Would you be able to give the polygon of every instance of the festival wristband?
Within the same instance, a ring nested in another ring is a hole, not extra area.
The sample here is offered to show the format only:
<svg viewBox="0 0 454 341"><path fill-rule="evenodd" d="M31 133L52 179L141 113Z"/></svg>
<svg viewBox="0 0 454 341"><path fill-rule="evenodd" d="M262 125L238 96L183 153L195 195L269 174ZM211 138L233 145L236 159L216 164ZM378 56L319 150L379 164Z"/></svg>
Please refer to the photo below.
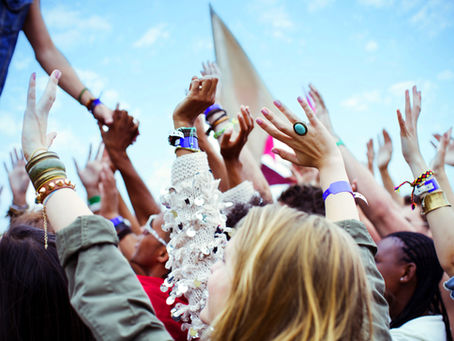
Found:
<svg viewBox="0 0 454 341"><path fill-rule="evenodd" d="M117 217L110 219L110 220L114 226L115 227L121 223L125 221L124 220L122 216L117 216Z"/></svg>
<svg viewBox="0 0 454 341"><path fill-rule="evenodd" d="M440 187L436 179L436 178L433 177L431 178L420 185L415 187L415 189L414 194L419 196L426 193L431 193L435 191L440 189Z"/></svg>
<svg viewBox="0 0 454 341"><path fill-rule="evenodd" d="M353 192L351 186L347 181L338 181L330 184L330 186L324 191L323 196L323 200L326 200L329 195L332 195L344 192L347 192L353 195L354 197Z"/></svg>

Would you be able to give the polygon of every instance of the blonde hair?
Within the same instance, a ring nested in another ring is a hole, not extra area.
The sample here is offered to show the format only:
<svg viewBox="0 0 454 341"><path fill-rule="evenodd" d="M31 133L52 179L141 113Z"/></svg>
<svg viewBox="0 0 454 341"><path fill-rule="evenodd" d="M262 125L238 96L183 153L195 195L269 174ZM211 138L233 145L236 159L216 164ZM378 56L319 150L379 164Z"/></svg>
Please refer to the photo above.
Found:
<svg viewBox="0 0 454 341"><path fill-rule="evenodd" d="M269 205L265 207L253 208L244 219L236 235L232 258L234 272L231 290L225 307L213 322L210 339L223 341L238 340L363 340L372 338L372 325L370 307L371 296L368 289L365 271L360 258L359 249L351 237L339 227L320 216L310 215L285 206Z"/></svg>

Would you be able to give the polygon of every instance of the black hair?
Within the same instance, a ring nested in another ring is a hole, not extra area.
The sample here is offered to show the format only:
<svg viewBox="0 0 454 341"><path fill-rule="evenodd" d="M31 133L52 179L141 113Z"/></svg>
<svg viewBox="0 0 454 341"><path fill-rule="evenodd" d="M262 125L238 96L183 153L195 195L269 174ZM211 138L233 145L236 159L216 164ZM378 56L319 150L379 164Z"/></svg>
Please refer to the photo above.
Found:
<svg viewBox="0 0 454 341"><path fill-rule="evenodd" d="M323 198L323 193L321 188L316 186L308 185L292 185L282 193L278 199L278 201L288 206L310 214L316 214L324 216L325 214L325 206Z"/></svg>
<svg viewBox="0 0 454 341"><path fill-rule="evenodd" d="M226 226L234 228L240 220L245 217L251 208L257 206L265 206L267 202L264 202L260 196L256 195L249 202L245 203L240 202L235 204L232 208L231 207L226 215L227 220L226 221Z"/></svg>
<svg viewBox="0 0 454 341"><path fill-rule="evenodd" d="M90 331L84 324L71 305L68 293L67 280L63 269L59 262L55 242L55 237L52 233L48 235L48 248L44 249L44 230L24 225L17 225L10 228L2 237L0 241L0 340L95 340Z"/></svg>
<svg viewBox="0 0 454 341"><path fill-rule="evenodd" d="M420 233L409 232L403 231L390 234L385 238L391 237L398 238L404 245L402 249L404 256L402 260L408 262L413 262L416 266L416 271L417 285L415 291L410 300L401 313L391 321L390 327L396 329L408 321L421 316L429 314L438 314L442 315L447 335L447 340L452 340L452 336L450 330L449 319L438 287L443 275L443 271L438 260L432 239Z"/></svg>

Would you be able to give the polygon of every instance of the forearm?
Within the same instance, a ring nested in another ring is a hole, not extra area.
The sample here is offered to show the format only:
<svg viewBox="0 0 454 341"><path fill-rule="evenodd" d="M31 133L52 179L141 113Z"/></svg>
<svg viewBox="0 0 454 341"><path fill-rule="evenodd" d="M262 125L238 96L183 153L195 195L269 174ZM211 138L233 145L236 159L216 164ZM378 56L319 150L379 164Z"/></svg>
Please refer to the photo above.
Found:
<svg viewBox="0 0 454 341"><path fill-rule="evenodd" d="M345 192L335 194L332 194L327 197L325 201L325 211L326 218L334 222L351 219L360 220L354 199L351 193ZM329 188L332 183L340 181L344 181L348 182L348 179L340 153L337 158L331 161L325 166L319 169L320 171L320 185L324 193Z"/></svg>
<svg viewBox="0 0 454 341"><path fill-rule="evenodd" d="M234 187L237 186L242 183L245 179L243 179L243 167L241 162L237 159L224 159L226 168L228 172L229 189Z"/></svg>
<svg viewBox="0 0 454 341"><path fill-rule="evenodd" d="M386 190L391 196L398 204L402 205L404 204L403 199L394 189L394 185L388 170L387 166L379 168L380 174L382 179L383 185Z"/></svg>
<svg viewBox="0 0 454 341"><path fill-rule="evenodd" d="M259 166L255 161L252 155L246 146L240 153L240 161L243 165L242 172L242 176L244 180L248 180L252 182L255 189L259 192L261 196L264 201L269 203L273 202L273 200L269 186L269 185L262 172Z"/></svg>
<svg viewBox="0 0 454 341"><path fill-rule="evenodd" d="M401 215L399 206L392 199L389 193L380 185L376 181L372 175L353 155L344 145L339 147L341 152L349 179L357 181L358 191L362 193L368 200L368 205L363 210L365 214L375 227L382 237L383 237L398 230L411 231L415 230L408 221Z"/></svg>
<svg viewBox="0 0 454 341"><path fill-rule="evenodd" d="M120 193L118 191L118 210L120 215L124 218L130 222L131 228L134 234L138 234L139 236L142 232L141 231L140 225L136 218L131 212L124 201Z"/></svg>
<svg viewBox="0 0 454 341"><path fill-rule="evenodd" d="M229 182L229 178L226 165L218 152L210 145L206 145L206 144L210 144L208 140L206 143L204 149L207 155L209 165L215 179L220 179L219 191L224 192L231 188Z"/></svg>
<svg viewBox="0 0 454 341"><path fill-rule="evenodd" d="M444 169L438 170L433 169L434 173L434 174L441 188L444 192L447 198L448 202L452 205L454 205L454 193L451 186L448 178L446 173Z"/></svg>
<svg viewBox="0 0 454 341"><path fill-rule="evenodd" d="M131 203L133 207L139 224L144 225L150 215L159 213L161 210L160 206L155 200L142 179L133 166L126 152L116 152L108 150L111 160L120 172L124 181Z"/></svg>

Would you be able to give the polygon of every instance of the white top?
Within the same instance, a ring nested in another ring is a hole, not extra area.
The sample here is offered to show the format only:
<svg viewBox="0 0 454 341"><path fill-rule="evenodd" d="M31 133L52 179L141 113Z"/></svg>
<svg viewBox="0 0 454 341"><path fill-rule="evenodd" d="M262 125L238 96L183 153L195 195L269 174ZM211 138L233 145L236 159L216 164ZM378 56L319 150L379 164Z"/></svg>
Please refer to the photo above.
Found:
<svg viewBox="0 0 454 341"><path fill-rule="evenodd" d="M446 335L445 326L441 315L426 315L411 320L402 325L401 327L397 328L390 329L391 336L393 341L446 341Z"/></svg>

